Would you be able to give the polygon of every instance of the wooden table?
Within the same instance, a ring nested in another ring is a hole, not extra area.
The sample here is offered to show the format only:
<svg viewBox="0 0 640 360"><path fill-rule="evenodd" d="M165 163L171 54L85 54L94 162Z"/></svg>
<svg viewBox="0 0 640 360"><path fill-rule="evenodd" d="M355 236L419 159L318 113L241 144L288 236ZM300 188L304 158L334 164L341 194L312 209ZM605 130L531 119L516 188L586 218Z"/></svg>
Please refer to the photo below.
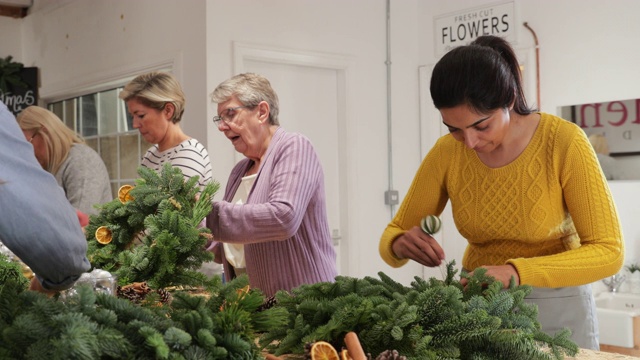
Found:
<svg viewBox="0 0 640 360"><path fill-rule="evenodd" d="M581 349L579 353L576 357L568 357L565 359L586 360L614 360L635 359L640 359L640 358L622 354L605 352L589 350Z"/></svg>

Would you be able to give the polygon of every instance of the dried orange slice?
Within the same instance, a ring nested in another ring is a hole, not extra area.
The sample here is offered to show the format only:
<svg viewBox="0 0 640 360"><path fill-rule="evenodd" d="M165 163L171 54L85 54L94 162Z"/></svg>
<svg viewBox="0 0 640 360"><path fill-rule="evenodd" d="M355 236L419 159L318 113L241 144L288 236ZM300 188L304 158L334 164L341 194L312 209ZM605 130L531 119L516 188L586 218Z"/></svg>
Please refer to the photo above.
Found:
<svg viewBox="0 0 640 360"><path fill-rule="evenodd" d="M125 203L131 200L133 200L133 198L130 194L130 192L134 187L131 185L126 184L128 185L123 185L119 188L118 193L118 198L120 202L124 204Z"/></svg>
<svg viewBox="0 0 640 360"><path fill-rule="evenodd" d="M97 230L96 228L95 236L98 243L105 245L110 243L112 240L112 233L110 229L108 227L104 226L100 226Z"/></svg>
<svg viewBox="0 0 640 360"><path fill-rule="evenodd" d="M310 352L311 356L311 360L340 360L338 353L334 347L330 343L323 341L316 341L312 346Z"/></svg>
<svg viewBox="0 0 640 360"><path fill-rule="evenodd" d="M340 353L340 360L353 360L353 359L349 354L347 349L343 349Z"/></svg>

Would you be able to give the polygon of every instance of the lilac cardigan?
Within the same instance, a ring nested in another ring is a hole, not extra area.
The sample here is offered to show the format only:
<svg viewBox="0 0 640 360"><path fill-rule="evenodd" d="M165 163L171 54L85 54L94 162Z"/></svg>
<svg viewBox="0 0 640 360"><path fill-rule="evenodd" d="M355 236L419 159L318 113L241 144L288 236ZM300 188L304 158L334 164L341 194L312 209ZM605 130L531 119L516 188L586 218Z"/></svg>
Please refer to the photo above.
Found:
<svg viewBox="0 0 640 360"><path fill-rule="evenodd" d="M278 128L272 138L259 170L257 178L245 204L241 205L230 203L244 175L254 161L247 158L240 161L232 170L225 192L223 201L213 202L213 210L207 218L207 225L212 231L215 241L244 244L247 273L252 287L261 289L266 296L272 296L279 290L289 290L300 285L334 280L337 274L336 255L330 235L327 217L322 166L310 141L304 136ZM222 243L216 243L213 250L223 261L226 280L233 278L233 269L224 257Z"/></svg>

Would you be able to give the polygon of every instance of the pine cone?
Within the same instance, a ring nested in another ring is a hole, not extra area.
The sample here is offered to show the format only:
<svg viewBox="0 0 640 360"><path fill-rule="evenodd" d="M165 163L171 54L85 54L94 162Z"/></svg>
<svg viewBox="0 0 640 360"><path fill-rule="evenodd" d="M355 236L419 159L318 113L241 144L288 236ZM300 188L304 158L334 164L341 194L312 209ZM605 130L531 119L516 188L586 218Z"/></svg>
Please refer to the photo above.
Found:
<svg viewBox="0 0 640 360"><path fill-rule="evenodd" d="M147 284L146 282L138 282L131 284L117 287L117 296L122 298L126 298L134 303L138 304L145 300L147 296L152 290ZM167 290L163 289L159 289L154 291L159 295L161 303L166 304L170 302L172 298L171 294Z"/></svg>
<svg viewBox="0 0 640 360"><path fill-rule="evenodd" d="M385 350L385 351L379 354L375 359L376 360L406 360L406 357L404 356L399 355L398 351L396 350Z"/></svg>
<svg viewBox="0 0 640 360"><path fill-rule="evenodd" d="M122 298L128 299L130 301L137 304L143 299L143 296L137 292L131 287L125 286L118 286L117 289L117 297Z"/></svg>
<svg viewBox="0 0 640 360"><path fill-rule="evenodd" d="M260 312L271 308L277 304L277 300L276 300L275 296L272 296L268 298L263 302L263 304L255 311Z"/></svg>
<svg viewBox="0 0 640 360"><path fill-rule="evenodd" d="M170 303L170 302L172 298L171 294L166 290L164 289L159 289L155 291L159 294L161 303L166 304Z"/></svg>

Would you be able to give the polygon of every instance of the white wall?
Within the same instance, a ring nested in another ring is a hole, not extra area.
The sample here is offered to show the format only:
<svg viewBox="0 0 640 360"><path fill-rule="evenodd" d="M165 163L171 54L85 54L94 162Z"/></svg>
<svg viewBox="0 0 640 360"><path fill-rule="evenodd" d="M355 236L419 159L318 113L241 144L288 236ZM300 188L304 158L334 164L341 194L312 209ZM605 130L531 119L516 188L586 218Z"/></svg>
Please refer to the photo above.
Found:
<svg viewBox="0 0 640 360"><path fill-rule="evenodd" d="M39 66L41 84L40 95L46 102L90 89L97 84L112 81L121 86L123 77L132 77L155 66L169 64L182 84L187 100L182 126L186 133L206 143L206 118L207 114L205 50L205 14L206 2L195 0L169 1L165 0L107 1L59 0L36 0L29 15L22 20L21 31L22 52L19 57L26 66Z"/></svg>
<svg viewBox="0 0 640 360"><path fill-rule="evenodd" d="M361 277L383 271L404 283L423 273L421 267L411 264L399 270L390 269L378 256L378 240L391 215L391 209L383 203L383 193L388 189L387 140L386 2L382 0L237 0L102 0L37 0L32 13L23 20L0 17L0 56L12 55L27 65L41 68L42 94L51 98L88 87L106 79L116 79L133 71L167 61L173 64L186 92L188 103L183 126L186 132L207 144L213 163L214 177L224 184L234 160L234 150L209 121L216 109L208 102L208 95L219 82L233 75L233 41L281 48L348 56L355 64L348 72L348 147L349 235L350 249L346 275ZM557 113L559 106L640 97L640 89L637 85L639 53L634 45L640 33L640 24L633 18L640 10L640 2L633 0L572 0L554 1L520 0L515 2L519 23L527 21L537 33L540 41L542 111ZM403 198L421 159L420 107L418 91L418 67L434 64L433 35L433 17L451 12L497 2L493 0L463 0L452 2L433 0L391 0L391 53L392 183ZM531 58L534 38L522 27L516 47ZM445 235L452 239L452 254L461 253L465 240L457 239L450 223Z"/></svg>
<svg viewBox="0 0 640 360"><path fill-rule="evenodd" d="M5 58L8 56L12 56L14 62L23 62L21 57L22 53L21 30L20 25L22 23L20 19L15 19L7 17L0 18L0 58Z"/></svg>

